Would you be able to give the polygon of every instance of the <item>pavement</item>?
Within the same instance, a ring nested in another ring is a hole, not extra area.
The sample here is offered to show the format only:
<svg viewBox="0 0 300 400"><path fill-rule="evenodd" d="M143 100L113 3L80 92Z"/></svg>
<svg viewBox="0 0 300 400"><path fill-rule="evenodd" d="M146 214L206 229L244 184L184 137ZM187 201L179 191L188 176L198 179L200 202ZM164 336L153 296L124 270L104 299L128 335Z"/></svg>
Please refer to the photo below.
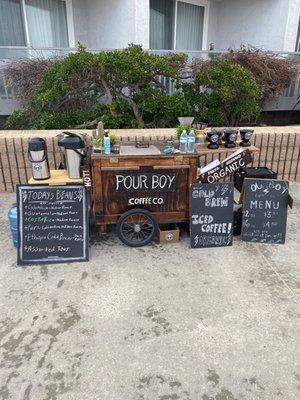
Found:
<svg viewBox="0 0 300 400"><path fill-rule="evenodd" d="M299 277L300 255L299 245L300 185L294 185L295 206L289 211L287 240L285 245L248 244L235 238L233 247L190 250L188 237L184 235L178 244L161 246L157 244L138 249L129 248L121 244L113 232L99 240L92 239L90 262L23 267L16 266L16 253L10 241L6 213L15 196L1 194L0 221L0 400L249 400L300 400L300 332L299 315L300 281Z"/></svg>

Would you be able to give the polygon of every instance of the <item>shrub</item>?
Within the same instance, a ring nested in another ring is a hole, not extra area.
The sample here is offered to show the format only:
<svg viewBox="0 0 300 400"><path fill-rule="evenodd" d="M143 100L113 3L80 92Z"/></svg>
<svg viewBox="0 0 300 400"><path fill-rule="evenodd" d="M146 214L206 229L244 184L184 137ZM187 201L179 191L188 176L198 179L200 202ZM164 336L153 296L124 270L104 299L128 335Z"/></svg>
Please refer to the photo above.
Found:
<svg viewBox="0 0 300 400"><path fill-rule="evenodd" d="M127 49L96 53L89 52L80 44L77 52L70 54L63 59L52 59L20 60L11 62L5 70L6 81L16 90L17 97L24 105L24 110L13 113L8 120L6 126L10 128L69 129L75 127L94 127L101 118L107 128L169 127L178 125L177 117L190 116L213 125L235 125L242 121L256 118L260 111L259 106L271 96L276 96L294 80L297 68L295 62L252 48L242 48L236 52L230 52L220 57L215 57L208 61L196 61L188 64L186 54L175 54L167 56L160 56L146 52L138 45L130 45ZM178 90L170 96L158 76L169 77L174 81ZM190 80L186 79L191 70Z"/></svg>
<svg viewBox="0 0 300 400"><path fill-rule="evenodd" d="M13 88L16 99L26 106L28 105L34 95L37 88L41 80L44 73L54 64L58 62L58 59L50 59L37 58L33 59L22 59L11 61L5 68L5 77L6 85Z"/></svg>
<svg viewBox="0 0 300 400"><path fill-rule="evenodd" d="M175 80L179 79L179 71L186 60L186 55L178 54L168 57L162 57L144 52L141 46L131 45L126 49L94 54L87 51L83 46L79 46L78 51L70 54L64 59L54 61L45 69L27 102L25 106L26 121L18 115L11 117L8 122L8 126L15 124L21 125L22 120L30 128L45 127L53 127L60 128L68 123L70 128L81 123L90 113L94 115L100 104L105 100L107 105L101 114L96 116L112 128L144 126L144 122L136 101L139 95L147 88L155 88L159 91L164 92L164 88L158 80L158 75L163 75L171 77Z"/></svg>
<svg viewBox="0 0 300 400"><path fill-rule="evenodd" d="M230 51L222 56L227 59L249 70L253 75L259 87L259 96L261 105L270 98L278 96L289 86L295 81L299 70L299 61L291 58L283 57L277 54L260 50L254 47L241 46L241 48L237 51Z"/></svg>
<svg viewBox="0 0 300 400"><path fill-rule="evenodd" d="M258 116L260 111L258 106L259 92L258 86L251 72L229 60L222 58L217 58L201 64L194 65L194 74L195 72L194 82L199 91L203 91L206 95L208 100L208 108L215 111L219 108L220 113L219 117L225 121L226 125L235 126L241 121L247 120Z"/></svg>

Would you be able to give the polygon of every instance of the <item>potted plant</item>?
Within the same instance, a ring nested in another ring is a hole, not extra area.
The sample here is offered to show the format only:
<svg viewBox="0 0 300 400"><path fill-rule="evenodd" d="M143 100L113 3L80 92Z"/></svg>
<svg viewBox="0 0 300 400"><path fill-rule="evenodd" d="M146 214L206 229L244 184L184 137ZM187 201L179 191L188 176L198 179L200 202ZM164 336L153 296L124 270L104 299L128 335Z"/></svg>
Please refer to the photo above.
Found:
<svg viewBox="0 0 300 400"><path fill-rule="evenodd" d="M95 131L94 129L92 134L93 138L92 140L93 148L93 149L95 153L100 153L102 149L102 146L104 134L104 128L103 123L101 120L98 124L97 128Z"/></svg>
<svg viewBox="0 0 300 400"><path fill-rule="evenodd" d="M102 150L102 138L98 137L97 138L93 138L92 141L93 147L93 151L96 153L100 153Z"/></svg>
<svg viewBox="0 0 300 400"><path fill-rule="evenodd" d="M119 153L119 149L120 147L117 143L117 135L114 133L110 133L109 135L112 151L114 153Z"/></svg>

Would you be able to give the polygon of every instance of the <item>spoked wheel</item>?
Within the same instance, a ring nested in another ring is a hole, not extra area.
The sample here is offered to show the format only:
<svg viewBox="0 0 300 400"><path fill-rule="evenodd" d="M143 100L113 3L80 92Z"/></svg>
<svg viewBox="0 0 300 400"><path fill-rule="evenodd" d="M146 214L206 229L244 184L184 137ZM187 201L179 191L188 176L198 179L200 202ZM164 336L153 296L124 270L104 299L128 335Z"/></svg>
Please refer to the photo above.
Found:
<svg viewBox="0 0 300 400"><path fill-rule="evenodd" d="M133 209L123 214L118 221L117 226L117 232L118 236L123 243L131 247L139 247L144 246L150 243L153 239L155 235L157 228L157 224L151 213L149 211L141 209Z"/></svg>

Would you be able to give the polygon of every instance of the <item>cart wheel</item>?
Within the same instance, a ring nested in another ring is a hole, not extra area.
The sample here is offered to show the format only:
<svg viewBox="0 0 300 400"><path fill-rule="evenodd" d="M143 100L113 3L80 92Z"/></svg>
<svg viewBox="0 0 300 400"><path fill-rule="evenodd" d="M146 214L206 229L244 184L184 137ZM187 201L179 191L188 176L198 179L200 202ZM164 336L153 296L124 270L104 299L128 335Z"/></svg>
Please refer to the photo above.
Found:
<svg viewBox="0 0 300 400"><path fill-rule="evenodd" d="M142 209L134 209L126 212L122 215L118 221L117 226L117 232L118 236L123 243L131 247L139 247L144 246L150 243L153 239L155 235L157 228L157 224L151 213L149 211Z"/></svg>

